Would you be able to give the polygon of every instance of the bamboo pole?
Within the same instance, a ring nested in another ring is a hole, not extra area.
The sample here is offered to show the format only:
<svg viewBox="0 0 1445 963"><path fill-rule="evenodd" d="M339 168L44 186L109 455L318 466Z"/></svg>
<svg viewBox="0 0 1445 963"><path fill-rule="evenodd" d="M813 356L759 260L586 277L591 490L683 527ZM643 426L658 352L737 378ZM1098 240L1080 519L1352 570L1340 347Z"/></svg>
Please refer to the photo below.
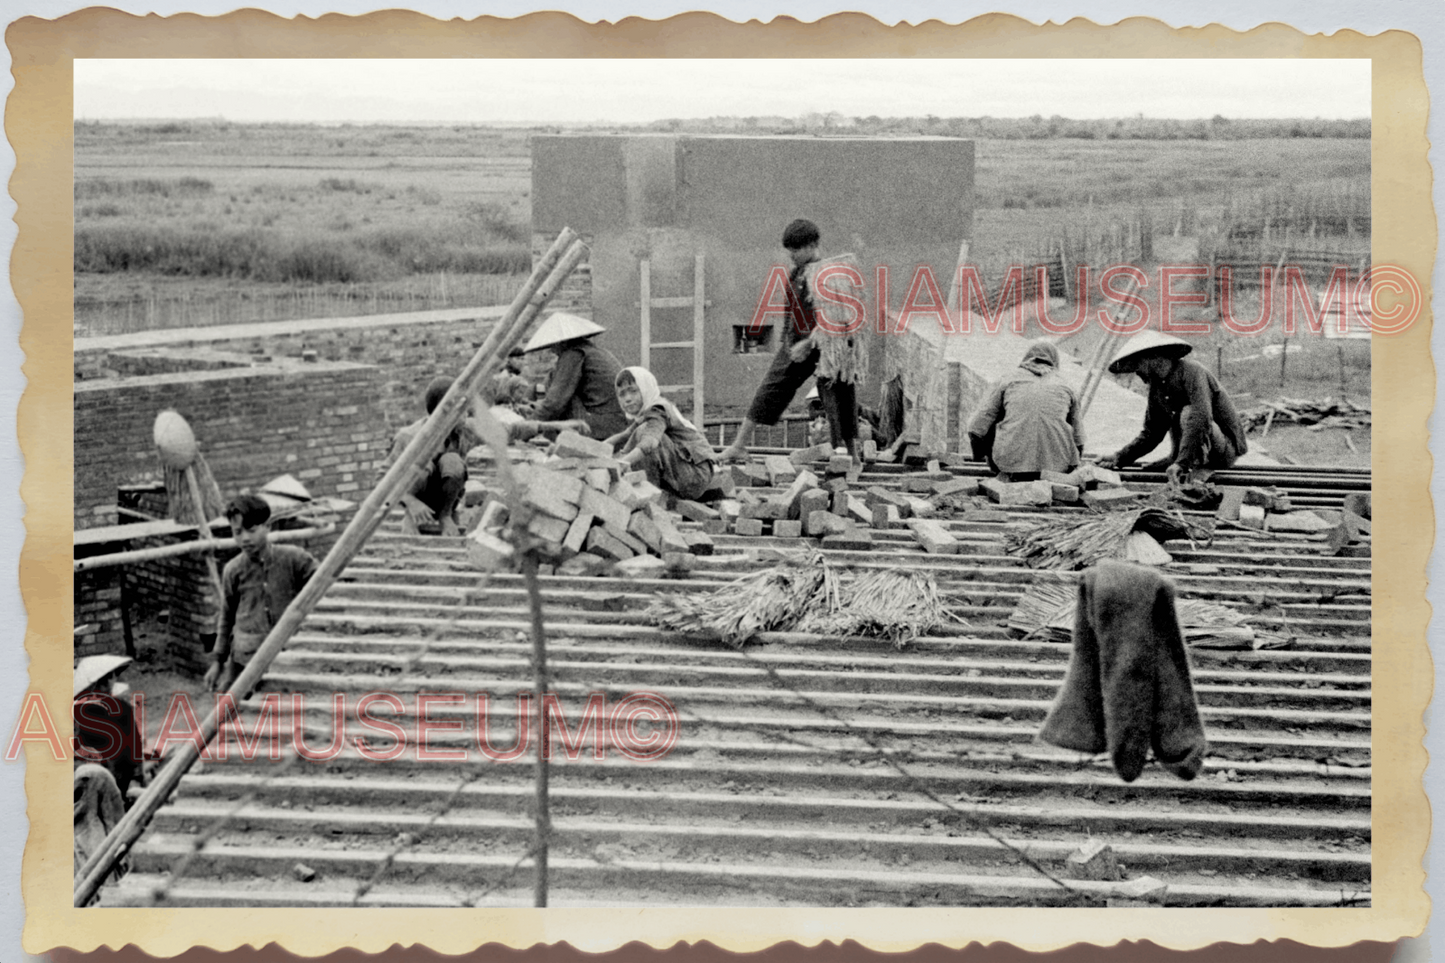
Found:
<svg viewBox="0 0 1445 963"><path fill-rule="evenodd" d="M534 907L546 907L548 903L549 847L550 827L548 759L550 744L544 701L549 685L545 640L536 558L531 552L523 554L522 565L530 607L534 678L536 697L537 754L535 762L535 862Z"/></svg>
<svg viewBox="0 0 1445 963"><path fill-rule="evenodd" d="M234 538L213 539L209 542L195 541L120 552L73 560L73 572L78 573L122 565L193 554L212 549L217 550L236 548ZM328 535L335 531L335 523L292 530L273 531L269 536L270 542L288 542Z"/></svg>
<svg viewBox="0 0 1445 963"><path fill-rule="evenodd" d="M182 470L192 500L192 512L198 528L199 545L215 592L216 605L219 610L224 600L224 592L215 556L215 540L209 523L205 516L204 503L200 486L196 474L193 461Z"/></svg>
<svg viewBox="0 0 1445 963"><path fill-rule="evenodd" d="M348 526L306 585L282 614L255 655L228 690L234 698L251 691L285 644L410 485L415 467L432 456L464 416L476 390L498 369L508 350L518 342L542 308L586 254L587 248L569 227L562 231L506 312L408 446L358 509ZM214 710L203 721L199 740L184 742L80 871L74 894L74 906L85 906L118 860L124 856L200 754L197 742L203 746L216 736L221 720Z"/></svg>
<svg viewBox="0 0 1445 963"><path fill-rule="evenodd" d="M1091 359L1084 383L1080 393L1080 410L1081 416L1086 413L1111 360L1117 351L1120 339L1106 329ZM1137 290L1137 281L1131 276L1127 281L1125 295L1133 295ZM1120 303L1112 313L1115 320L1127 305Z"/></svg>

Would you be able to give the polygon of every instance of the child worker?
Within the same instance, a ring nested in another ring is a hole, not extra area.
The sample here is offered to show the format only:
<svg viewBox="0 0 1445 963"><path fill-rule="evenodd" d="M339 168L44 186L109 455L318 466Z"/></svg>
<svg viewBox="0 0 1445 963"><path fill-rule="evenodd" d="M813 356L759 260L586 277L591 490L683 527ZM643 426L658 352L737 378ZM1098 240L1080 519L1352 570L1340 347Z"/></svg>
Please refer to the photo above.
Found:
<svg viewBox="0 0 1445 963"><path fill-rule="evenodd" d="M619 372L615 381L617 400L631 422L627 428L606 440L613 446L619 460L646 473L648 481L660 489L682 499L695 500L710 488L716 466L713 448L701 431L681 414L673 403L663 398L654 374L642 367L628 367Z"/></svg>
<svg viewBox="0 0 1445 963"><path fill-rule="evenodd" d="M254 493L233 497L226 510L235 542L242 552L226 564L221 577L222 592L216 640L203 683L217 691L229 689L289 605L318 568L314 557L299 547L269 542L270 505Z"/></svg>

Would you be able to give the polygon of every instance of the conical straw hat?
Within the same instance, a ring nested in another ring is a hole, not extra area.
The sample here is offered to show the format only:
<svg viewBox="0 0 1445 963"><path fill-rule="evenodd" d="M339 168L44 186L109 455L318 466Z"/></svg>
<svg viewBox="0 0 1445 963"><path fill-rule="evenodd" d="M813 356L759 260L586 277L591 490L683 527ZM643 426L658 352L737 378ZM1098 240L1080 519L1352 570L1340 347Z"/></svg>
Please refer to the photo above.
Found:
<svg viewBox="0 0 1445 963"><path fill-rule="evenodd" d="M1130 338L1109 365L1109 371L1114 374L1122 374L1121 363L1131 358L1137 360L1144 354L1156 354L1176 359L1183 357L1192 351L1192 345L1179 338L1150 330L1146 330Z"/></svg>
<svg viewBox="0 0 1445 963"><path fill-rule="evenodd" d="M535 332L524 348L524 352L531 352L557 344L604 332L604 328L588 319L564 312L556 312L549 316Z"/></svg>
<svg viewBox="0 0 1445 963"><path fill-rule="evenodd" d="M75 667L73 682L73 697L90 688L98 682L127 665L132 661L129 657L112 655L100 655L83 658Z"/></svg>

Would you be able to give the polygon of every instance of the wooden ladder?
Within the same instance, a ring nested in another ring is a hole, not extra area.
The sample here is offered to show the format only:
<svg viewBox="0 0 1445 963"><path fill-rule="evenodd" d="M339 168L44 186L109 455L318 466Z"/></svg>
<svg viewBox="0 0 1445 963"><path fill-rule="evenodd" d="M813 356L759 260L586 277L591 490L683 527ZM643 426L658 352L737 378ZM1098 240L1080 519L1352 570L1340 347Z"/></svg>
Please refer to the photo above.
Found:
<svg viewBox="0 0 1445 963"><path fill-rule="evenodd" d="M704 255L698 253L694 260L695 271L692 296L666 297L653 297L651 291L650 260L640 261L640 320L641 366L651 370L651 353L653 349L691 349L693 353L693 378L690 384L659 385L664 394L691 388L693 399L693 422L700 427L703 423L705 367L705 309L709 303L705 297ZM693 335L691 340L652 343L651 314L653 309L689 308L693 308Z"/></svg>

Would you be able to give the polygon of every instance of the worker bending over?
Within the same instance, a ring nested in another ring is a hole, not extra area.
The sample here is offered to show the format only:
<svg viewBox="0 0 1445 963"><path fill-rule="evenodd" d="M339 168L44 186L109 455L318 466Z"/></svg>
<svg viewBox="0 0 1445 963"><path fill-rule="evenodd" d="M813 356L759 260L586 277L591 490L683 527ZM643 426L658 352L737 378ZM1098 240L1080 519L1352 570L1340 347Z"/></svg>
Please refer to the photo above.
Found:
<svg viewBox="0 0 1445 963"><path fill-rule="evenodd" d="M1084 445L1082 416L1077 395L1058 375L1059 354L1054 345L1042 340L1029 345L1019 366L991 389L967 429L975 457L984 460L1008 481L1028 481L1038 479L1042 471L1066 473L1078 466Z"/></svg>
<svg viewBox="0 0 1445 963"><path fill-rule="evenodd" d="M627 367L616 377L616 395L621 408L632 421L625 430L607 439L623 462L646 473L648 481L660 489L683 499L697 499L710 488L716 466L712 447L700 430L681 414L673 403L662 397L656 378L644 367Z"/></svg>
<svg viewBox="0 0 1445 963"><path fill-rule="evenodd" d="M516 410L525 417L543 422L580 419L588 423L593 437L603 438L624 430L629 422L618 406L615 391L615 379L621 368L620 362L608 351L595 343L595 337L606 329L585 318L557 311L546 319L523 349L528 353L550 348L556 351L557 359L543 398L534 405L519 405Z"/></svg>
<svg viewBox="0 0 1445 963"><path fill-rule="evenodd" d="M1229 397L1212 374L1186 355L1193 349L1187 342L1175 337L1148 330L1132 337L1108 368L1113 374L1137 373L1148 385L1148 402L1143 426L1138 436L1111 456L1100 459L1099 464L1107 468L1126 467L1152 450L1168 435L1172 450L1167 459L1144 467L1154 470L1164 467L1170 483L1179 485L1181 475L1207 476L1212 470L1229 467L1248 450L1243 426Z"/></svg>

